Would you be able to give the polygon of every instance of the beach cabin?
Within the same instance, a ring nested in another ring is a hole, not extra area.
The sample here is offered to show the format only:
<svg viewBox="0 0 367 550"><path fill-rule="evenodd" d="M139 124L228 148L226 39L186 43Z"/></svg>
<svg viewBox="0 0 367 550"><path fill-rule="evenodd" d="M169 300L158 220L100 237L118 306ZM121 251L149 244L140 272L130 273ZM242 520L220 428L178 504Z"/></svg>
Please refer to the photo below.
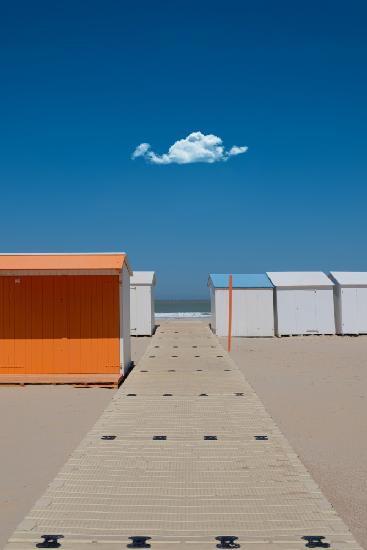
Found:
<svg viewBox="0 0 367 550"><path fill-rule="evenodd" d="M150 336L154 333L155 323L154 296L154 288L156 284L156 279L155 272L151 271L134 271L130 279L130 308L131 330L131 335L140 336Z"/></svg>
<svg viewBox="0 0 367 550"><path fill-rule="evenodd" d="M337 334L367 334L367 272L334 272L329 273L331 280L335 283L334 292L334 301L336 329Z"/></svg>
<svg viewBox="0 0 367 550"><path fill-rule="evenodd" d="M269 277L275 288L274 310L275 314L275 332L277 336L288 335L327 334L335 334L334 306L333 297L333 283L323 272L267 272Z"/></svg>
<svg viewBox="0 0 367 550"><path fill-rule="evenodd" d="M130 367L130 269L126 254L122 253L86 254L0 254L0 384L13 383L53 383L92 384L116 386Z"/></svg>
<svg viewBox="0 0 367 550"><path fill-rule="evenodd" d="M274 336L273 291L273 286L266 274L233 274L232 279L232 336L256 337ZM208 286L210 290L211 314L211 329L219 336L227 336L229 320L229 274L210 274L208 281Z"/></svg>

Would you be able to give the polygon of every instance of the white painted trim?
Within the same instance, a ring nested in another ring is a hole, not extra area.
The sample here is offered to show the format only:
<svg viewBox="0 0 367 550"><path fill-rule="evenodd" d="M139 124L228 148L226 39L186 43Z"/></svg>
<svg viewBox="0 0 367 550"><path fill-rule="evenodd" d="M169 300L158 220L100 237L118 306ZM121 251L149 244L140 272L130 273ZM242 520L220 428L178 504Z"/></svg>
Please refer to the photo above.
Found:
<svg viewBox="0 0 367 550"><path fill-rule="evenodd" d="M119 276L119 300L120 314L119 318L120 322L120 364L121 374L126 376L132 367L131 354L130 318L130 272L125 264Z"/></svg>
<svg viewBox="0 0 367 550"><path fill-rule="evenodd" d="M120 343L120 374L125 375L124 354L124 345L123 322L123 289L122 270L119 274L119 321Z"/></svg>

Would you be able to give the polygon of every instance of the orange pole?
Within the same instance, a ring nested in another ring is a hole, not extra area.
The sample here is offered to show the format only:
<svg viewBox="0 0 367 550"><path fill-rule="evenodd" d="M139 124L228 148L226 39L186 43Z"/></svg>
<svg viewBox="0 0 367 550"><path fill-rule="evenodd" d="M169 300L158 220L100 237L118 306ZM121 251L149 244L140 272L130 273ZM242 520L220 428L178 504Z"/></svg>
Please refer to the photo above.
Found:
<svg viewBox="0 0 367 550"><path fill-rule="evenodd" d="M228 302L229 302L228 323L228 352L232 351L231 350L231 346L232 326L232 303L233 285L232 274L230 274L229 277L229 298Z"/></svg>

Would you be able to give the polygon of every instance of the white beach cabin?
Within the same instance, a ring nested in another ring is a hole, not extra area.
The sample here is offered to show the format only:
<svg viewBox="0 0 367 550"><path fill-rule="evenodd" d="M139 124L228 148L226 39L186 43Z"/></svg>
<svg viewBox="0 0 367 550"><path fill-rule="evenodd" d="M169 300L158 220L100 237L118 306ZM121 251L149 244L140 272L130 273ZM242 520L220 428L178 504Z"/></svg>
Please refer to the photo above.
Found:
<svg viewBox="0 0 367 550"><path fill-rule="evenodd" d="M130 278L130 319L131 335L141 336L146 335L150 336L154 333L155 323L154 300L154 289L156 282L155 272L151 271L134 271L132 276Z"/></svg>
<svg viewBox="0 0 367 550"><path fill-rule="evenodd" d="M337 334L367 334L367 272L334 272L329 273L331 280L335 283L334 292L334 301L336 329Z"/></svg>
<svg viewBox="0 0 367 550"><path fill-rule="evenodd" d="M269 277L275 288L274 308L275 312L275 332L277 336L288 335L327 334L335 334L335 326L333 292L333 283L323 272L267 272Z"/></svg>
<svg viewBox="0 0 367 550"><path fill-rule="evenodd" d="M232 336L257 337L274 336L273 291L273 286L266 274L234 274L232 280L233 293L232 298ZM219 336L227 336L229 321L229 274L210 274L208 281L208 286L210 290L211 312L211 328Z"/></svg>

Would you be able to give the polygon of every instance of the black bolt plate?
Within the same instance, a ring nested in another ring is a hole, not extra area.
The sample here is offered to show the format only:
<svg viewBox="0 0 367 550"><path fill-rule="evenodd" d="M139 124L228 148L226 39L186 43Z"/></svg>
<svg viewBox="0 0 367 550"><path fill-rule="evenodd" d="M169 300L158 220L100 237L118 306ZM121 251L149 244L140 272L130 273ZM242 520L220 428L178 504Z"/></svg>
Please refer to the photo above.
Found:
<svg viewBox="0 0 367 550"><path fill-rule="evenodd" d="M303 536L302 539L308 541L305 545L306 547L311 548L329 548L330 544L325 542L321 542L326 538L323 536Z"/></svg>
<svg viewBox="0 0 367 550"><path fill-rule="evenodd" d="M216 546L216 547L221 549L234 548L240 548L240 544L239 544L234 541L238 540L238 537L234 536L219 536L215 538L220 542Z"/></svg>
<svg viewBox="0 0 367 550"><path fill-rule="evenodd" d="M154 435L153 438L153 440L166 440L167 438L167 436L163 435Z"/></svg>
<svg viewBox="0 0 367 550"><path fill-rule="evenodd" d="M129 548L150 548L151 546L147 541L147 540L151 540L151 537L143 536L132 536L128 538L133 542L127 544L128 549Z"/></svg>
<svg viewBox="0 0 367 550"><path fill-rule="evenodd" d="M217 436L213 435L204 435L204 440L217 440Z"/></svg>
<svg viewBox="0 0 367 550"><path fill-rule="evenodd" d="M43 535L40 537L44 539L44 541L35 545L38 548L59 548L62 544L58 542L59 539L64 538L63 535L58 535L46 534L48 535Z"/></svg>
<svg viewBox="0 0 367 550"><path fill-rule="evenodd" d="M116 436L114 435L104 435L100 438L103 440L112 440L116 439Z"/></svg>
<svg viewBox="0 0 367 550"><path fill-rule="evenodd" d="M260 441L264 440L268 440L268 436L266 435L258 435L254 436L255 438L255 440L259 440Z"/></svg>

